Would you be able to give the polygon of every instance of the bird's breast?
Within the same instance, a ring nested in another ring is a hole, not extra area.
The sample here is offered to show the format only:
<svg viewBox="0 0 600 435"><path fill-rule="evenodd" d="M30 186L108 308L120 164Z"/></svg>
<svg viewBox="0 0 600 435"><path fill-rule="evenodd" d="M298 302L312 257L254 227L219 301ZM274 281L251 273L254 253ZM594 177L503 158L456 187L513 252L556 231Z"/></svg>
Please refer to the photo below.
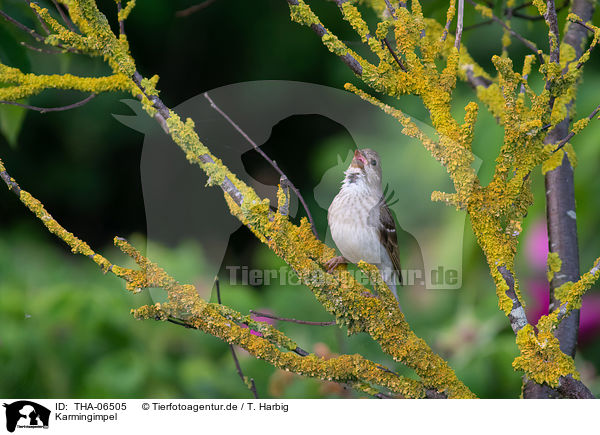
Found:
<svg viewBox="0 0 600 435"><path fill-rule="evenodd" d="M334 199L328 210L328 221L332 237L336 245L344 257L352 263L357 263L362 260L374 264L382 263L382 246L379 239L379 230L378 226L379 216L378 197L374 200L368 195L350 192L342 190Z"/></svg>

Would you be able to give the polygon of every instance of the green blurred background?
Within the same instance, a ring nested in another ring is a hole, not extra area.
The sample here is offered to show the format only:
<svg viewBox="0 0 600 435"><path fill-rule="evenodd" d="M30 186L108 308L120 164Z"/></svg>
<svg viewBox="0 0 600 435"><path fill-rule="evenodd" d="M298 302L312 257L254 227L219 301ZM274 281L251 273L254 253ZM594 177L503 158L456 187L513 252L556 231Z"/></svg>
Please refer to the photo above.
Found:
<svg viewBox="0 0 600 435"><path fill-rule="evenodd" d="M134 320L128 310L152 301L147 294L129 295L120 279L104 274L86 258L72 256L64 244L50 234L5 188L0 188L0 359L4 375L0 379L0 397L229 397L249 398L249 392L237 376L228 346L215 338L171 324ZM12 176L43 203L61 223L116 263L129 261L111 245L114 235L125 236L140 248L150 243L156 260L180 281L193 283L202 271L205 252L192 240L175 246L162 246L145 238L145 215L139 175L143 136L117 122L111 114L132 114L119 100L127 95L101 95L82 108L61 113L40 114L0 105L0 154ZM344 64L326 51L314 33L291 22L286 0L240 1L219 0L187 18L174 15L194 1L139 1L125 27L141 74L159 74L163 101L172 107L205 91L228 84L254 80L295 80L341 88L346 81L357 82ZM479 397L519 397L521 378L510 366L517 353L514 336L503 313L499 312L492 279L467 222L463 250L463 288L458 291L432 291L407 294L405 308L413 329L450 363L460 377ZM277 125L263 148L303 191L322 235L326 229L326 211L317 206L312 193L323 174L322 159L345 155L354 145L345 128L321 116L294 116ZM589 268L600 251L600 185L597 181L600 124L593 123L573 141L580 163L575 172L578 223L582 270ZM540 314L547 289L544 270L544 182L539 170L533 176L536 201L524 223L521 250L517 257L517 271L526 297L530 319ZM253 309L306 320L331 320L306 287L298 286L233 286L222 284L222 300L243 312ZM0 22L0 60L29 72L98 75L108 73L102 62L75 55L49 55L25 49L19 41L34 42L4 22ZM358 397L338 386L281 372L239 350L244 374L255 379L260 397ZM324 355L359 352L408 376L413 374L384 356L366 335L351 336L335 327L314 327L278 322L278 326L306 349ZM600 296L595 288L585 301L582 316L582 340L576 361L583 377L595 394L600 394ZM227 265L246 264L264 269L284 266L280 260L242 228L233 235L219 275L227 278ZM473 151L483 161L479 174L484 184L490 180L503 131L481 105ZM501 30L494 24L466 30L462 40L482 66L492 73L491 54L500 54ZM587 66L576 107L581 116L586 115L599 103L600 63L594 58ZM329 28L359 51L360 44L349 26L340 20L335 3L318 0L310 2ZM247 172L266 184L276 185L277 175L253 152L243 155ZM47 91L27 103L47 107L65 105L82 98L79 93ZM546 31L541 22L514 21L514 27L544 48ZM2 0L0 8L30 26L37 25L23 2ZM427 113L417 98L403 97L397 105L417 119L427 120ZM465 104L475 97L470 87L459 83L454 102L456 117L463 117ZM425 14L445 22L446 1L423 1ZM518 70L527 51L514 41L509 51ZM99 1L100 7L114 24L116 12L113 1ZM485 21L467 6L465 26ZM533 77L537 89L544 85L539 77ZM567 10L559 13L562 29ZM218 156L218 145L208 144Z"/></svg>

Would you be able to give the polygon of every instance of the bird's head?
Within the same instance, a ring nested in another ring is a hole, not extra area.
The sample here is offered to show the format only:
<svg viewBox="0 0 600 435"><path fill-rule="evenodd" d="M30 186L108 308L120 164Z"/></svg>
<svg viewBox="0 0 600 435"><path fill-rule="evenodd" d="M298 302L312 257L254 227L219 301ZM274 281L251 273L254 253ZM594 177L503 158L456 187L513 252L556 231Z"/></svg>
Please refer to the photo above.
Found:
<svg viewBox="0 0 600 435"><path fill-rule="evenodd" d="M377 189L381 189L381 181L382 177L381 160L377 152L371 149L357 149L354 154L354 156L349 168L346 172L346 181L353 182L365 182L370 188Z"/></svg>

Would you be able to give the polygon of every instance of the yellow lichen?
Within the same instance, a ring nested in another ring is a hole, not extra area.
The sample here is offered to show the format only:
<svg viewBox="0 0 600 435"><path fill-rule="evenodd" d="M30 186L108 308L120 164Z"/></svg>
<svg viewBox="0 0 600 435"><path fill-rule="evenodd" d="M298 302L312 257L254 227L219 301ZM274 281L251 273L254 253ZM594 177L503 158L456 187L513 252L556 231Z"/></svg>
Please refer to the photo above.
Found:
<svg viewBox="0 0 600 435"><path fill-rule="evenodd" d="M575 379L579 379L579 375L575 368L573 359L561 352L558 340L551 331L540 331L536 335L531 325L527 325L517 333L517 344L521 354L513 361L513 367L517 370L521 370L525 373L527 377L538 383L546 383L551 386L556 387L561 376L572 375Z"/></svg>
<svg viewBox="0 0 600 435"><path fill-rule="evenodd" d="M547 278L548 282L552 281L554 274L560 272L562 265L562 261L559 256L558 252L549 252L547 260Z"/></svg>

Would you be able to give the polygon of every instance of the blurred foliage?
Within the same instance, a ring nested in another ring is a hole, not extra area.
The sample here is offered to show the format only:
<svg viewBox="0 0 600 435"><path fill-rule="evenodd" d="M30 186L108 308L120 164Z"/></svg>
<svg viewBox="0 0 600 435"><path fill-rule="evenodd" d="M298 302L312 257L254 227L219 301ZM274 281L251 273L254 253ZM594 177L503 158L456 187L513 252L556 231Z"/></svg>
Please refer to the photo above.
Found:
<svg viewBox="0 0 600 435"><path fill-rule="evenodd" d="M237 376L228 346L215 338L171 324L134 321L128 310L151 301L149 294L129 295L118 278L103 275L95 265L83 258L75 258L35 220L7 190L0 187L0 360L7 376L0 377L0 397L249 397L249 392ZM40 114L0 105L0 151L12 175L44 204L66 227L114 260L125 258L110 246L113 236L145 233L144 211L139 169L143 136L115 122L110 113L130 114L117 95L101 95L82 108L62 113ZM234 14L228 1L219 0L194 15L179 19L174 13L195 1L154 1L139 2L126 25L133 52L143 75L159 74L164 103L173 106L202 92L231 83L270 79L297 80L340 88L353 77L345 65L326 51L314 34L290 22L286 1L237 2ZM498 307L493 283L467 221L463 246L463 288L458 291L407 292L402 306L414 331L450 362L457 374L479 397L518 397L522 381L510 365L517 353L513 332ZM317 116L298 116L280 123L264 147L305 194L322 234L326 224L326 211L317 207L312 194L326 167L354 146L344 128ZM245 227L234 233L220 272L223 301L243 313L252 309L305 320L331 320L305 287L275 284L254 287L226 284L227 265L244 264L259 269L279 269L283 265L274 254L254 240ZM600 123L592 123L573 142L580 162L575 174L578 223L582 271L590 266L600 247L600 188L596 171L600 162ZM412 374L383 356L375 344L365 335L348 337L339 328L277 323L279 327L304 348L321 354L358 352L407 376ZM335 385L283 373L238 351L245 374L255 379L260 397L356 397ZM0 60L36 72L103 72L102 64L74 55L55 56L29 51L18 43L25 36L4 23L0 24ZM202 270L203 250L191 241L175 247L152 247L161 257L153 258L179 280L193 283ZM483 161L479 173L483 183L490 180L503 132L493 117L481 107L472 151ZM501 30L493 24L464 31L463 40L476 60L491 72L490 51L501 53ZM577 353L584 380L597 395L600 390L600 338L598 334ZM598 103L600 62L595 57L586 66L576 108L581 115L589 113ZM351 29L341 20L334 2L315 1L315 11L341 37L355 38ZM533 173L535 202L527 217L522 238L545 214L543 176ZM46 92L27 103L45 107L68 104L82 98L78 93ZM32 27L36 24L21 1L1 1L0 7ZM264 174L275 185L278 178L251 152L245 158L249 173L258 178ZM417 119L427 119L427 113L417 98L405 97L398 106ZM544 47L546 32L532 32L539 23L514 20L515 29L531 34L533 41ZM461 83L454 94L457 117L474 94L469 87ZM446 1L423 1L425 14L444 22ZM517 258L516 271L521 277L536 277L522 249ZM113 0L98 2L111 21L116 15ZM483 20L467 6L464 25L468 26ZM509 50L512 58L521 60L526 51L514 41ZM146 241L138 234L131 239L140 248ZM219 144L210 144L217 156Z"/></svg>

